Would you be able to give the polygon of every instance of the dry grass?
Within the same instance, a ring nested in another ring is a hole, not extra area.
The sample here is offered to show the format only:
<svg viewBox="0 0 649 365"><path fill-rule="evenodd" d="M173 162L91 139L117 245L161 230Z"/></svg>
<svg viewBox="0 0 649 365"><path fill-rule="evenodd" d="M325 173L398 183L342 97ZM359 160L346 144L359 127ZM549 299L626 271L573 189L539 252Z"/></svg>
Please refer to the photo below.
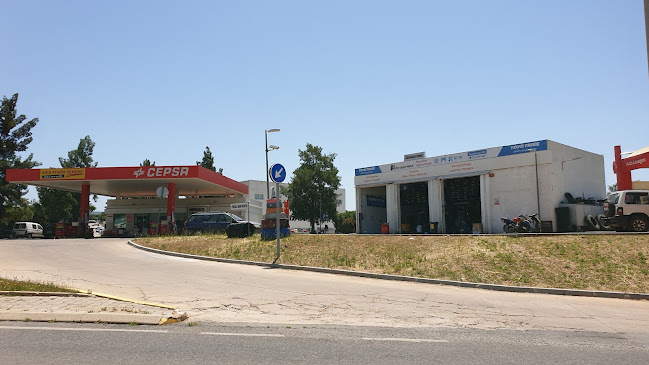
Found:
<svg viewBox="0 0 649 365"><path fill-rule="evenodd" d="M527 237L497 236L411 236L321 235L293 235L282 240L282 254L279 263L344 269L420 277L509 285L649 293L649 235L576 235ZM202 236L179 236L136 239L138 243L153 248L216 257L267 262L273 261L276 250L276 241L261 241L259 235L243 239L229 239L224 235L206 235Z"/></svg>

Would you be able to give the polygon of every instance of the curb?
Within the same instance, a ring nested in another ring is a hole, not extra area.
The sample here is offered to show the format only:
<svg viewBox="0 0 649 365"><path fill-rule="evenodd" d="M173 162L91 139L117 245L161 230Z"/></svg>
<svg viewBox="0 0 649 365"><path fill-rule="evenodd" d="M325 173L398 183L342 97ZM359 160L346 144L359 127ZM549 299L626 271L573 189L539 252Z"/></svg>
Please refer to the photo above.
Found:
<svg viewBox="0 0 649 365"><path fill-rule="evenodd" d="M0 291L0 296L28 296L51 297L80 297L84 298L97 297L103 297L109 299L156 307L173 310L173 315L147 314L141 314L137 313L131 314L103 312L97 313L73 312L44 312L12 311L0 312L0 321L51 322L99 323L120 324L157 325L165 325L183 321L188 319L188 315L184 312L177 311L177 307L160 304L144 302L105 294L84 292L80 290L80 293L66 292L45 292L23 291Z"/></svg>
<svg viewBox="0 0 649 365"><path fill-rule="evenodd" d="M155 325L160 325L174 323L182 320L180 317L176 318L157 315L133 314L87 313L60 313L38 312L8 312L6 313L0 313L0 321L53 322L97 323L124 324Z"/></svg>
<svg viewBox="0 0 649 365"><path fill-rule="evenodd" d="M513 286L435 279L372 273L358 271L291 265L278 264L262 262L239 260L211 257L180 253L155 249L136 244L128 239L128 244L135 248L154 253L177 257L236 264L241 264L273 268L316 272L387 280L401 281L452 286L500 291L557 295L590 297L609 298L639 300L649 300L649 293L634 293L569 289Z"/></svg>

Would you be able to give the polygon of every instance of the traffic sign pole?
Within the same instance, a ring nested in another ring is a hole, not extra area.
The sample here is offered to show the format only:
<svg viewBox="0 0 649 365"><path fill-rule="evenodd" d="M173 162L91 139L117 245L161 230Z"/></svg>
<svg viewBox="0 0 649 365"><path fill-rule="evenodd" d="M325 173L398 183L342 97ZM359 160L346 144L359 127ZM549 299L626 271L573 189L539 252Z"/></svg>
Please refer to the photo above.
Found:
<svg viewBox="0 0 649 365"><path fill-rule="evenodd" d="M276 181L276 234L277 244L276 261L279 259L280 255L280 193L279 195L280 189L280 183Z"/></svg>
<svg viewBox="0 0 649 365"><path fill-rule="evenodd" d="M269 173L270 177L276 184L276 229L277 249L275 263L279 259L280 255L280 237L281 233L280 226L280 183L284 181L286 177L286 171L283 165L279 164L275 164L270 167Z"/></svg>

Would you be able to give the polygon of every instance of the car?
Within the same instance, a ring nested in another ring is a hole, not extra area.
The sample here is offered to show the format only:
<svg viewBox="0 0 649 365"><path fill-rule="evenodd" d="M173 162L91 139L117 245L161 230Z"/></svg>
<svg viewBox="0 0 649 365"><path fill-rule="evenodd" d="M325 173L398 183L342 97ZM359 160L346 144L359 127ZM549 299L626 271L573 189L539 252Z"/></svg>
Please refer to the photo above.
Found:
<svg viewBox="0 0 649 365"><path fill-rule="evenodd" d="M16 235L14 231L13 230L5 229L1 229L0 227L0 238L5 238L12 239L16 237Z"/></svg>
<svg viewBox="0 0 649 365"><path fill-rule="evenodd" d="M624 190L611 193L604 204L604 214L611 228L618 230L626 230L634 232L647 232L649 229L649 190Z"/></svg>
<svg viewBox="0 0 649 365"><path fill-rule="evenodd" d="M243 225L249 225L253 233L255 228L259 227L259 223L250 222L246 221L239 217L231 213L223 212L199 212L191 215L184 223L184 232L188 234L215 233L224 233L230 224Z"/></svg>
<svg viewBox="0 0 649 365"><path fill-rule="evenodd" d="M44 238L54 238L55 236L56 223L47 223L43 228L43 234Z"/></svg>
<svg viewBox="0 0 649 365"><path fill-rule="evenodd" d="M17 238L18 237L25 237L29 238L38 237L43 237L43 228L40 224L33 222L16 222L14 225L13 230Z"/></svg>

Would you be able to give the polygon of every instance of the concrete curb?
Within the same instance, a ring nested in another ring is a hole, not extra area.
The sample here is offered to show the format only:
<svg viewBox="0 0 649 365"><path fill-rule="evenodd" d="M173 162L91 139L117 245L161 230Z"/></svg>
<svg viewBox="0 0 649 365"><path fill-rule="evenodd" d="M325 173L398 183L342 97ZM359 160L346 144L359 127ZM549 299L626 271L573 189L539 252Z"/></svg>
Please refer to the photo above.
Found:
<svg viewBox="0 0 649 365"><path fill-rule="evenodd" d="M157 325L170 323L171 317L157 315L137 314L122 314L100 313L60 313L38 312L8 312L4 313L0 313L0 321L19 321L58 322L98 323L125 324Z"/></svg>
<svg viewBox="0 0 649 365"><path fill-rule="evenodd" d="M456 281L383 274L337 269L291 265L277 264L261 262L229 259L203 256L180 253L155 249L136 244L128 239L128 244L136 248L149 252L178 257L226 263L251 265L272 268L307 271L323 273L353 276L386 280L392 280L421 283L443 285L501 291L505 291L521 293L532 293L558 295L592 297L625 299L640 300L649 300L649 294L645 293L633 293L568 289L512 286L491 284Z"/></svg>
<svg viewBox="0 0 649 365"><path fill-rule="evenodd" d="M173 310L172 315L164 314L122 313L100 312L43 312L24 310L4 311L0 312L0 321L10 321L65 322L88 323L130 324L147 325L164 325L179 322L188 319L188 315L184 312L177 311L177 307L145 302L103 294L54 292L12 291L0 291L0 296L53 297L77 297L81 298L102 297L113 300L121 301Z"/></svg>

